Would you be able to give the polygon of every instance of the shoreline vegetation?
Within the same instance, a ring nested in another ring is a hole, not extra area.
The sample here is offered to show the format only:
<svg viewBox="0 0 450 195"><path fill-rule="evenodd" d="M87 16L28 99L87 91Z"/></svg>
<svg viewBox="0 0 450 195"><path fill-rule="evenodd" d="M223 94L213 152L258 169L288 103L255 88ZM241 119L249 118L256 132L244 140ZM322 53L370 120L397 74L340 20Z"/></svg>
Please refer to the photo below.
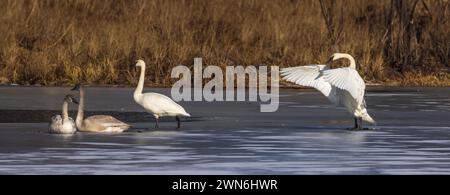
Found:
<svg viewBox="0 0 450 195"><path fill-rule="evenodd" d="M376 90L381 89L379 90L392 89L403 89L407 90L411 89L413 90L420 89L424 89L445 88L449 86L407 86L391 85L387 85L371 83L366 83L366 90ZM46 86L37 84L33 85L8 84L7 84L0 84L0 88L73 88L74 85L57 85L49 86L51 85ZM117 84L113 85L109 84L101 84L103 85L95 84L90 84L84 85L87 88L127 88L134 89L137 87L123 84ZM316 91L316 89L309 87L288 83L280 83L279 89L296 89L309 90ZM143 86L146 88L165 89L170 88L173 86L155 85L147 85ZM249 89L249 87L245 85L244 89ZM270 89L270 85L268 85L269 91ZM224 86L223 90L227 89ZM236 89L236 85L234 88Z"/></svg>
<svg viewBox="0 0 450 195"><path fill-rule="evenodd" d="M279 0L275 2L271 0L195 0L189 1L167 0L66 0L6 0L0 2L0 57L0 86L13 83L22 86L69 86L81 82L95 86L136 86L139 72L134 68L135 60L143 59L148 63L146 85L153 87L169 87L178 80L170 78L172 68L181 64L192 68L194 57L203 57L203 66L216 65L221 67L243 65L274 65L284 67L323 63L335 52L349 53L356 58L359 72L368 85L397 86L450 86L450 1L444 0ZM333 63L333 68L347 66L347 61ZM281 80L280 87L296 87Z"/></svg>

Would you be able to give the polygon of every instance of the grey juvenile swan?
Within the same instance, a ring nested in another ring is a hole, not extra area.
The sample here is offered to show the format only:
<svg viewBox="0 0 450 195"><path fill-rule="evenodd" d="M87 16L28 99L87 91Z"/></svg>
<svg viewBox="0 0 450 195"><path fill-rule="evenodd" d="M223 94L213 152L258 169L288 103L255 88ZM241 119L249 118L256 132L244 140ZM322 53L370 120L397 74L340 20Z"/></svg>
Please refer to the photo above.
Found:
<svg viewBox="0 0 450 195"><path fill-rule="evenodd" d="M84 90L82 86L78 84L71 90L79 91L80 97L80 101L76 121L76 125L79 131L90 132L96 132L115 133L122 132L130 128L131 126L119 120L112 116L106 115L96 115L84 118Z"/></svg>
<svg viewBox="0 0 450 195"><path fill-rule="evenodd" d="M72 95L66 95L64 99L64 102L62 108L62 115L56 115L51 118L51 121L49 127L49 131L50 133L61 134L72 134L76 132L76 126L73 119L68 116L68 105L69 103L73 103L77 104L78 103Z"/></svg>
<svg viewBox="0 0 450 195"><path fill-rule="evenodd" d="M310 65L286 68L281 69L281 74L284 80L304 86L312 87L318 90L337 106L345 107L355 118L355 125L351 130L360 130L364 129L362 126L362 120L373 124L377 124L368 113L366 107L366 103L364 99L365 87L365 83L356 70L356 64L354 59L351 55L343 53L334 53L328 62L344 58L348 59L350 62L350 66L348 67L332 69L328 69L326 65Z"/></svg>

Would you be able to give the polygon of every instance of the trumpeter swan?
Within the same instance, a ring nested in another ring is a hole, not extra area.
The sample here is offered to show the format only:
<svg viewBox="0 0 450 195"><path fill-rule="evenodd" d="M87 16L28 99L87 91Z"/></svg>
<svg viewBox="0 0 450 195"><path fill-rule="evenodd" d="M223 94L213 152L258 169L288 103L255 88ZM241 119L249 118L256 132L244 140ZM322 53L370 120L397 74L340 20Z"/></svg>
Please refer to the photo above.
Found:
<svg viewBox="0 0 450 195"><path fill-rule="evenodd" d="M134 94L134 98L135 102L143 107L147 112L151 113L155 117L156 123L155 128L159 127L158 123L159 117L172 116L176 117L177 123L177 128L180 128L180 120L179 116L185 116L190 117L190 114L185 111L183 107L176 103L170 98L164 95L156 93L142 93L144 84L146 64L143 60L136 60L136 67L141 67L139 82L135 90Z"/></svg>
<svg viewBox="0 0 450 195"><path fill-rule="evenodd" d="M328 69L326 65L311 65L285 68L281 69L281 74L285 80L304 86L312 87L318 90L337 106L344 106L355 118L355 126L352 130L358 129L359 130L363 129L362 124L362 120L373 124L377 123L371 118L366 109L366 103L364 99L365 87L365 83L356 70L356 64L354 59L351 55L343 53L334 53L328 62L344 58L348 59L350 62L350 66L348 67L332 69Z"/></svg>
<svg viewBox="0 0 450 195"><path fill-rule="evenodd" d="M68 105L69 103L73 103L77 104L78 103L73 96L69 95L65 95L64 102L62 108L62 115L56 115L51 118L51 122L49 126L50 133L63 134L72 134L76 132L76 127L73 119L68 116Z"/></svg>
<svg viewBox="0 0 450 195"><path fill-rule="evenodd" d="M72 90L79 92L80 96L80 101L76 121L76 125L79 131L92 132L118 133L122 132L130 128L131 126L119 120L112 116L106 115L96 115L84 118L84 90L82 86L78 84Z"/></svg>

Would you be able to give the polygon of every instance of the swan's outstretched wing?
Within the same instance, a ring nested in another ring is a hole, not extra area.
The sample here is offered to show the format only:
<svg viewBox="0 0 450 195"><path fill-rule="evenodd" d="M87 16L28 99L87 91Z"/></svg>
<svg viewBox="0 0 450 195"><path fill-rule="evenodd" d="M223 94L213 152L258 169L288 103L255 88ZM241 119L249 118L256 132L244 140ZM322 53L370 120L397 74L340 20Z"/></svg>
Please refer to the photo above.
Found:
<svg viewBox="0 0 450 195"><path fill-rule="evenodd" d="M351 68L339 68L335 69L331 69L322 71L323 79L327 82L331 84L331 85L340 89L348 91L355 100L360 104L363 102L365 87L365 83L356 70Z"/></svg>
<svg viewBox="0 0 450 195"><path fill-rule="evenodd" d="M302 66L286 68L281 68L281 76L287 81L295 83L303 86L312 87L320 91L324 95L330 99L330 101L334 102L336 101L335 97L332 93L332 86L323 79L321 75L321 72L327 69L326 65L305 65L307 66Z"/></svg>

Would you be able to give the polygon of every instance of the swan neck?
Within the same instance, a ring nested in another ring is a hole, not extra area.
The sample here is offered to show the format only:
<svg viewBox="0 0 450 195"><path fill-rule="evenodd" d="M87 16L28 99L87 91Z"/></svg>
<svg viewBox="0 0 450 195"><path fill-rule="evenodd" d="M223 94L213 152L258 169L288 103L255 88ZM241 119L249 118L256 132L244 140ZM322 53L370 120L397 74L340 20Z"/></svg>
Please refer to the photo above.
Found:
<svg viewBox="0 0 450 195"><path fill-rule="evenodd" d="M356 69L356 64L355 60L351 55L347 54L345 54L344 57L347 58L350 62L350 66L348 67L355 69Z"/></svg>
<svg viewBox="0 0 450 195"><path fill-rule="evenodd" d="M63 123L69 119L68 114L68 102L66 101L64 101L62 109L62 113Z"/></svg>
<svg viewBox="0 0 450 195"><path fill-rule="evenodd" d="M134 93L134 98L136 101L137 97L139 97L142 93L144 84L145 76L145 65L143 66L141 66L141 71L139 81L136 89Z"/></svg>
<svg viewBox="0 0 450 195"><path fill-rule="evenodd" d="M84 118L84 91L83 87L80 86L79 93L80 91L80 99L79 103L77 116L76 120L76 124L78 128L81 128L81 125Z"/></svg>

